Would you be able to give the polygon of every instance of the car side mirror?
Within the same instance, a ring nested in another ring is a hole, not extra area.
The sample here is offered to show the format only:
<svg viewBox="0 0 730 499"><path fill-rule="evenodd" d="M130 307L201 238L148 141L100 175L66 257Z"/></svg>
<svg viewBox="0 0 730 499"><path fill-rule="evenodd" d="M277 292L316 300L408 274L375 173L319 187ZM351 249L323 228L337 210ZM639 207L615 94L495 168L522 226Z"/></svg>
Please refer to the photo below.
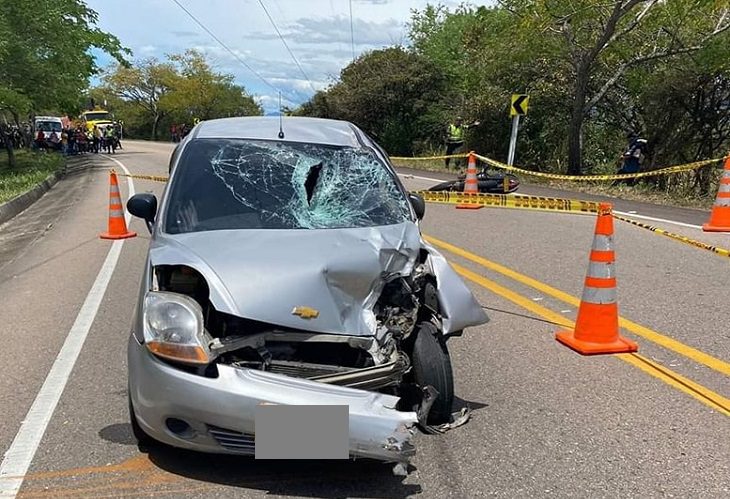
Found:
<svg viewBox="0 0 730 499"><path fill-rule="evenodd" d="M133 216L144 219L151 234L155 220L157 209L157 199L155 195L150 193L140 193L133 196L127 201L127 209Z"/></svg>
<svg viewBox="0 0 730 499"><path fill-rule="evenodd" d="M422 196L417 194L411 193L409 195L409 200L415 212L416 216L418 220L422 220L425 214L426 205L424 200Z"/></svg>

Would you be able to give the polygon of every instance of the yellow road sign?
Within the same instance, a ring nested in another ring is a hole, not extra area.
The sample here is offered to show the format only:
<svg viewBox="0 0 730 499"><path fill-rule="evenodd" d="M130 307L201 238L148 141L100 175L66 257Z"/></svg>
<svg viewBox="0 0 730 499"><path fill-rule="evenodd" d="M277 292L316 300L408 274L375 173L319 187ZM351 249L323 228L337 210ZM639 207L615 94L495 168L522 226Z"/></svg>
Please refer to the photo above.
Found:
<svg viewBox="0 0 730 499"><path fill-rule="evenodd" d="M529 95L519 94L513 94L511 98L510 116L522 115L526 115L528 111Z"/></svg>

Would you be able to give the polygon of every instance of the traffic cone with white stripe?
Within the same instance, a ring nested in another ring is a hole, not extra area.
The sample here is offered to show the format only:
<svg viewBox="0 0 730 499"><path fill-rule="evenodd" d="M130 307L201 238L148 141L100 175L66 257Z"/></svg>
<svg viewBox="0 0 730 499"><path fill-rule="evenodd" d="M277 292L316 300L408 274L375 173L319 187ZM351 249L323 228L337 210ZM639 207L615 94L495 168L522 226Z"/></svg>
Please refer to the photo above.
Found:
<svg viewBox="0 0 730 499"><path fill-rule="evenodd" d="M612 206L607 203L600 203L588 271L574 331L561 331L556 334L556 340L583 355L589 355L636 352L638 348L637 344L619 335L615 271L614 267L615 257L613 246L613 225Z"/></svg>
<svg viewBox="0 0 730 499"><path fill-rule="evenodd" d="M710 232L730 232L730 156L725 161L723 174L721 178L717 195L711 214L709 221L703 225L703 231Z"/></svg>
<svg viewBox="0 0 730 499"><path fill-rule="evenodd" d="M467 171L463 193L468 195L462 200L462 203L456 205L456 209L478 209L483 208L483 205L470 203L470 199L467 196L479 193L478 184L476 164L476 156L473 151L469 153Z"/></svg>
<svg viewBox="0 0 730 499"><path fill-rule="evenodd" d="M124 208L122 204L119 186L116 174L113 169L110 173L109 215L108 220L108 231L100 234L100 238L105 239L110 239L115 240L136 237L136 233L128 230L126 224L124 216Z"/></svg>

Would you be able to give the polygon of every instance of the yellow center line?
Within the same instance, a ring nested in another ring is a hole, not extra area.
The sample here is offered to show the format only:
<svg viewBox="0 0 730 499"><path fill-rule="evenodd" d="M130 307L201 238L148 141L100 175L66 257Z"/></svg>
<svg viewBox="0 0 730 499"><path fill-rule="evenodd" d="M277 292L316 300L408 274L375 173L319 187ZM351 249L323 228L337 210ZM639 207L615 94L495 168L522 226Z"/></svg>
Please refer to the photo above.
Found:
<svg viewBox="0 0 730 499"><path fill-rule="evenodd" d="M581 304L579 299L567 293L468 251L430 236L424 236L426 241L438 247L535 289L577 308ZM648 328L620 316L619 325L623 328L654 343L725 375L730 377L730 363L726 362Z"/></svg>
<svg viewBox="0 0 730 499"><path fill-rule="evenodd" d="M715 392L682 376L677 373L638 354L622 354L615 357L638 368L650 375L689 395L726 416L730 416L730 400ZM479 274L457 264L450 263L454 270L465 278L485 288L527 310L559 325L573 329L574 322L551 310L535 303L531 300Z"/></svg>

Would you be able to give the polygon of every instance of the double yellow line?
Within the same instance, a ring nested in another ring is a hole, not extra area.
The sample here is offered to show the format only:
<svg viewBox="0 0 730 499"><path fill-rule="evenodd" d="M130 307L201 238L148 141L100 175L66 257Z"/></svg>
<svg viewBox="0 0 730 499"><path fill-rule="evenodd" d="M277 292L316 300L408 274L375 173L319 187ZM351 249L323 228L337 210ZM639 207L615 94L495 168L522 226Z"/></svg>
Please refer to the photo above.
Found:
<svg viewBox="0 0 730 499"><path fill-rule="evenodd" d="M622 354L617 357L694 398L725 415L730 417L730 399L725 397L639 354ZM429 243L492 271L496 272L563 302L578 308L580 302L578 298L480 256L448 243L429 236L423 236ZM730 377L730 364L726 362L624 318L619 318L619 325L635 334L718 372ZM574 322L551 310L535 303L531 300L479 274L452 262L452 267L465 278L477 284L547 320L568 328L574 328Z"/></svg>

